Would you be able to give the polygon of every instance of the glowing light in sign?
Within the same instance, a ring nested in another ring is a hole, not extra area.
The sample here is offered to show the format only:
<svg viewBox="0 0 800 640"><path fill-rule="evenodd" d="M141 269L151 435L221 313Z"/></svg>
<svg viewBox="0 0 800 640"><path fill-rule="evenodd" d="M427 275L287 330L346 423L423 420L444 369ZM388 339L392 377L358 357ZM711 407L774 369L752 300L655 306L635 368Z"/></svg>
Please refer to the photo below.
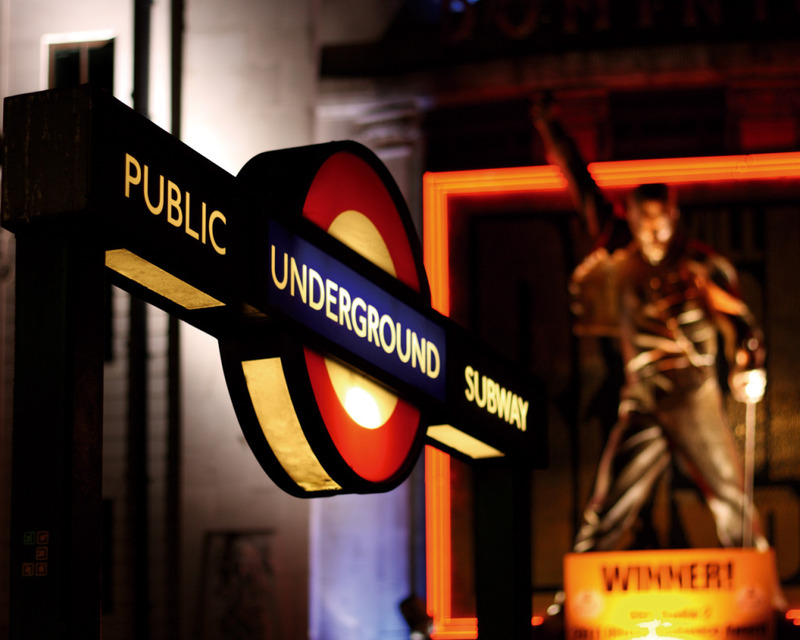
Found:
<svg viewBox="0 0 800 640"><path fill-rule="evenodd" d="M381 427L383 423L376 400L370 393L363 388L354 386L348 389L343 403L350 417L359 425L367 429L376 429Z"/></svg>
<svg viewBox="0 0 800 640"><path fill-rule="evenodd" d="M373 429L381 427L389 420L398 402L398 396L391 391L351 367L347 366L332 358L325 357L325 366L330 378L331 383L339 400L352 419L359 425L365 428Z"/></svg>
<svg viewBox="0 0 800 640"><path fill-rule="evenodd" d="M556 166L541 166L429 173L423 177L423 211L424 261L431 289L432 307L447 316L450 309L449 200L451 196L470 197L504 194L536 194L565 190L566 182ZM690 158L679 158L593 163L589 165L589 171L601 187L631 187L648 182L689 183L720 181L785 180L800 179L800 152ZM436 627L434 638L477 638L477 620L473 618L450 618L450 573L451 569L449 475L446 465L447 455L428 446L426 450L426 471L428 594L428 605Z"/></svg>

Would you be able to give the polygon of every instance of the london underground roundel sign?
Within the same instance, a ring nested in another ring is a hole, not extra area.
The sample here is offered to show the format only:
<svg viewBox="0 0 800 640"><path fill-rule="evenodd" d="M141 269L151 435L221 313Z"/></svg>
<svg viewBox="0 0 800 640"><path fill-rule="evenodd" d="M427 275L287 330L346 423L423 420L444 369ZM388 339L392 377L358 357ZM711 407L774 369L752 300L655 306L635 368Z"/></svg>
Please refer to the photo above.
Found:
<svg viewBox="0 0 800 640"><path fill-rule="evenodd" d="M69 91L47 91L8 98L5 111L7 123L5 182L2 224L15 233L59 225L92 225L91 242L103 242L106 268L115 284L218 338L230 396L248 443L267 473L286 491L302 496L391 490L409 474L427 436L431 444L472 459L506 456L543 463L542 431L526 428L543 420L533 409L543 407L543 387L507 360L432 308L419 242L404 201L383 163L361 144L342 142L265 153L252 158L235 177L104 92L81 86ZM63 157L82 159L65 168Z"/></svg>
<svg viewBox="0 0 800 640"><path fill-rule="evenodd" d="M270 246L263 249L264 258L253 278L268 280L265 288L275 295L270 303L303 322L324 318L356 343L388 361L417 365L414 373L427 385L439 376L443 364L435 340L418 340L420 319L378 310L363 291L364 284L345 267L336 271L308 244L274 219L274 209L301 216L430 302L430 296L418 241L405 202L384 165L365 147L348 141L265 153L248 162L237 177L271 213L264 217ZM248 441L260 463L277 484L294 495L313 496L352 492L366 493L390 490L407 477L421 450L425 433L422 410L364 373L340 361L315 344L306 344L296 331L280 331L280 323L268 320L270 331L260 331L258 340L233 336L220 339L223 365L239 420Z"/></svg>

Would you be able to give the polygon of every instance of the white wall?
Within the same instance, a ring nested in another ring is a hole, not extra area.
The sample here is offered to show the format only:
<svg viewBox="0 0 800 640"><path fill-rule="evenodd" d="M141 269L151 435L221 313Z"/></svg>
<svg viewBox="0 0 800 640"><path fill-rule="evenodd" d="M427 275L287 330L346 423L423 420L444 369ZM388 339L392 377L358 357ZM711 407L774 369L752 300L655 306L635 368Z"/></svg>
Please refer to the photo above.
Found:
<svg viewBox="0 0 800 640"><path fill-rule="evenodd" d="M292 0L191 0L187 3L183 106L183 141L234 175L253 156L263 151L311 143L316 84L316 63L311 40L312 17L311 2ZM183 379L183 544L184 638L196 637L194 623L201 612L197 607L204 537L213 530L271 530L271 561L276 588L271 602L264 605L277 622L285 639L307 638L308 614L308 569L309 503L283 493L267 477L245 443L228 396L216 340L184 324L181 343Z"/></svg>
<svg viewBox="0 0 800 640"><path fill-rule="evenodd" d="M184 141L231 173L237 173L244 163L259 152L307 144L311 142L316 85L316 58L312 41L312 8L310 0L228 0L192 0L187 4L184 97Z"/></svg>
<svg viewBox="0 0 800 640"><path fill-rule="evenodd" d="M7 83L3 88L11 95L44 89L42 72L46 62L41 53L41 47L46 40L67 41L85 33L111 34L116 38L115 51L115 95L126 103L130 102L132 83L132 3L116 1L96 0L81 0L67 3L48 0L7 0L2 19L8 26L8 58L5 62Z"/></svg>

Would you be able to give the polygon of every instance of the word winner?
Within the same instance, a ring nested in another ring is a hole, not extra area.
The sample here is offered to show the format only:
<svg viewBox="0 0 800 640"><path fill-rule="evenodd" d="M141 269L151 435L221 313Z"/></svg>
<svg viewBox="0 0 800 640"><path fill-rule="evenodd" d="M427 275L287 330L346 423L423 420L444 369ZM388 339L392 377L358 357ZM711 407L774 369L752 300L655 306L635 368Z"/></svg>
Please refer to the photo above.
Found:
<svg viewBox="0 0 800 640"><path fill-rule="evenodd" d="M422 336L414 329L401 323L387 313L381 313L378 308L360 296L353 296L345 286L330 278L324 278L318 271L285 252L277 250L275 244L270 244L270 267L272 284L277 290L288 294L294 301L315 312L320 312L325 323L333 323L337 329L377 348L389 356L394 356L402 364L418 371L431 379L439 378L441 371L441 360L438 347L433 341Z"/></svg>

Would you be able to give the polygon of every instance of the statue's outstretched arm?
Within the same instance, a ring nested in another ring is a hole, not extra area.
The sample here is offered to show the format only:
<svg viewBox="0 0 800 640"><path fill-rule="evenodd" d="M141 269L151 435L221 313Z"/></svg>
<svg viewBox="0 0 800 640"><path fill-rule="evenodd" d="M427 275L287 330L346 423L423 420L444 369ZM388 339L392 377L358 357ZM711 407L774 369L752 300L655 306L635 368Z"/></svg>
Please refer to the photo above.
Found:
<svg viewBox="0 0 800 640"><path fill-rule="evenodd" d="M532 111L534 123L545 145L548 160L559 167L568 184L568 188L575 208L593 239L598 239L609 216L610 208L588 170L586 164L573 140L567 133L554 113L554 106L549 96L544 96L534 102Z"/></svg>

